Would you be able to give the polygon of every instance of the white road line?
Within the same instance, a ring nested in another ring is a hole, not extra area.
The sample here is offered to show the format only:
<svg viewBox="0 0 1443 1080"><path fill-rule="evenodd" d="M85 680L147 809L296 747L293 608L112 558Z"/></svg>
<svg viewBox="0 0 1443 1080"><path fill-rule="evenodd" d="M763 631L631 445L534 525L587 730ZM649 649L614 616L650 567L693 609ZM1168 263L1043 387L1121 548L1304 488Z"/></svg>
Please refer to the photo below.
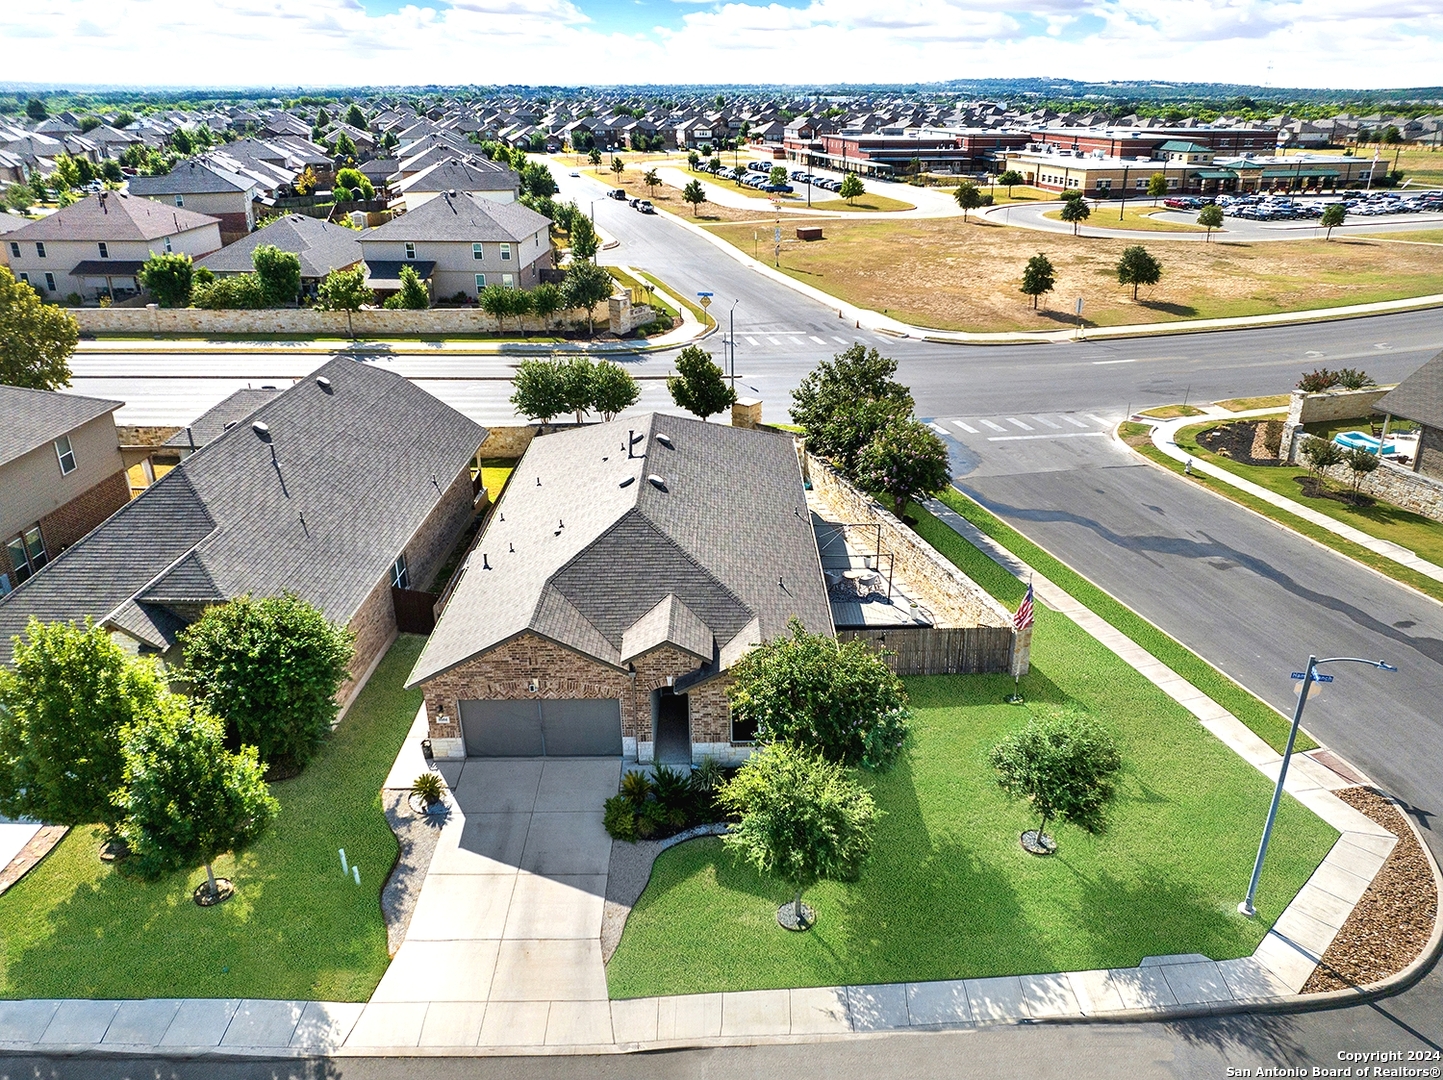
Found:
<svg viewBox="0 0 1443 1080"><path fill-rule="evenodd" d="M1076 419L1070 414L1061 414L1061 418L1065 421L1079 428L1085 428L1087 425Z"/></svg>
<svg viewBox="0 0 1443 1080"><path fill-rule="evenodd" d="M823 339L817 336L813 335L808 335L809 339L813 342L819 345L825 345L826 343Z"/></svg>
<svg viewBox="0 0 1443 1080"><path fill-rule="evenodd" d="M1101 366L1119 364L1125 364L1137 362L1137 359L1120 359L1116 360L1095 361L1091 363L1095 366Z"/></svg>
<svg viewBox="0 0 1443 1080"><path fill-rule="evenodd" d="M1034 415L1030 418L1047 427L1054 429L1060 429L1060 425L1056 424L1042 416Z"/></svg>
<svg viewBox="0 0 1443 1080"><path fill-rule="evenodd" d="M1031 431L1034 430L1032 426L1014 417L1006 417L1007 422L1012 424L1020 429L1027 431Z"/></svg>
<svg viewBox="0 0 1443 1080"><path fill-rule="evenodd" d="M987 427L997 431L1004 431L1008 430L1001 425L989 420L983 419L978 422Z"/></svg>
<svg viewBox="0 0 1443 1080"><path fill-rule="evenodd" d="M1109 428L1113 426L1112 422L1102 418L1094 414L1083 414L1089 419L1102 426Z"/></svg>
<svg viewBox="0 0 1443 1080"><path fill-rule="evenodd" d="M767 339L768 343L774 346L778 346L781 344L776 337L772 336L768 336Z"/></svg>
<svg viewBox="0 0 1443 1080"><path fill-rule="evenodd" d="M757 339L746 335L745 339L749 345L754 347L760 345Z"/></svg>
<svg viewBox="0 0 1443 1080"><path fill-rule="evenodd" d="M1106 437L1106 432L1100 432L1088 431L1086 432L1060 432L1056 434L1010 435L988 437L988 441L1009 441L1043 439L1055 439L1077 437Z"/></svg>
<svg viewBox="0 0 1443 1080"><path fill-rule="evenodd" d="M929 422L928 427L932 429L939 434L950 437L951 433L939 424L934 422Z"/></svg>
<svg viewBox="0 0 1443 1080"><path fill-rule="evenodd" d="M978 430L959 420L950 420L949 422L963 431L970 434L979 434Z"/></svg>
<svg viewBox="0 0 1443 1080"><path fill-rule="evenodd" d="M844 346L847 346L853 343L839 336L833 335L833 341Z"/></svg>

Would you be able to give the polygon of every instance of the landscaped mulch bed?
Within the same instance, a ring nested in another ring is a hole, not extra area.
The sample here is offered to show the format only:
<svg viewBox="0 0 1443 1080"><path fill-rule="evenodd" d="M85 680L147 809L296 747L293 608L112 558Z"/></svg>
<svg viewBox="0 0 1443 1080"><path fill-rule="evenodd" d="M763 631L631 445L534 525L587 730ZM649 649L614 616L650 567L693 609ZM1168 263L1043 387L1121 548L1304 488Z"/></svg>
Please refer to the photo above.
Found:
<svg viewBox="0 0 1443 1080"><path fill-rule="evenodd" d="M1267 446L1266 424L1258 422L1226 423L1199 433L1197 440L1199 444L1211 451L1243 464L1252 465L1278 465L1279 461L1276 452L1270 452Z"/></svg>
<svg viewBox="0 0 1443 1080"><path fill-rule="evenodd" d="M1295 477L1295 481L1304 495L1310 498L1324 498L1331 499L1352 507L1372 507L1376 502L1375 498L1360 492L1355 494L1350 490L1326 486L1314 475L1308 474Z"/></svg>
<svg viewBox="0 0 1443 1080"><path fill-rule="evenodd" d="M396 863L381 893L381 905L387 929L389 955L394 956L405 938L426 873L432 859L445 819L417 812L410 806L408 789L382 791L386 819L396 836L400 848Z"/></svg>
<svg viewBox="0 0 1443 1080"><path fill-rule="evenodd" d="M1338 797L1399 837L1397 845L1323 956L1321 961L1302 989L1304 994L1356 988L1380 981L1404 969L1423 951L1431 935L1437 914L1438 898L1431 866L1414 833L1395 806L1371 787L1354 787L1335 792Z"/></svg>
<svg viewBox="0 0 1443 1080"><path fill-rule="evenodd" d="M42 826L30 840L0 873L0 894L2 894L23 877L47 855L60 841L68 830L66 826Z"/></svg>

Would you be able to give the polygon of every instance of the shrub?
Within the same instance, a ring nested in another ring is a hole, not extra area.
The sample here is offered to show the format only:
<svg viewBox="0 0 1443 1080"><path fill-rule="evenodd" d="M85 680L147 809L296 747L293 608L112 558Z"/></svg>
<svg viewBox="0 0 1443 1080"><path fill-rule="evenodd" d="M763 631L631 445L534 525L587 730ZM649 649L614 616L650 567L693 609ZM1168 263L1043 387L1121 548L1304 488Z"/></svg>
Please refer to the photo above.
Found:
<svg viewBox="0 0 1443 1080"><path fill-rule="evenodd" d="M1317 477L1320 484L1324 481L1327 469L1343 463L1343 449L1333 441L1310 436L1302 444L1300 452L1311 472Z"/></svg>
<svg viewBox="0 0 1443 1080"><path fill-rule="evenodd" d="M219 276L208 284L195 286L192 293L192 305L197 308L219 310L248 309L265 309L268 305L265 287L256 273Z"/></svg>
<svg viewBox="0 0 1443 1080"><path fill-rule="evenodd" d="M1320 368L1302 376L1297 385L1297 389L1307 393L1315 393L1322 392L1335 386L1339 380L1338 374L1325 368Z"/></svg>
<svg viewBox="0 0 1443 1080"><path fill-rule="evenodd" d="M685 827L691 816L693 805L693 792L687 774L658 762L654 767L653 781L655 802L661 808L661 817L665 824L677 827Z"/></svg>
<svg viewBox="0 0 1443 1080"><path fill-rule="evenodd" d="M619 794L606 799L604 806L604 826L608 834L615 840L630 842L635 842L638 838L638 828L636 806L625 794Z"/></svg>
<svg viewBox="0 0 1443 1080"><path fill-rule="evenodd" d="M1113 794L1113 777L1121 768L1121 757L1111 736L1084 712L1055 709L1031 716L1026 726L994 746L989 759L998 776L998 783L1007 794L1027 800L1041 819L1037 831L1040 844L1045 842L1045 828L1051 820L1067 820L1092 833L1102 830L1104 807Z"/></svg>
<svg viewBox="0 0 1443 1080"><path fill-rule="evenodd" d="M1281 420L1269 420L1263 422L1263 439L1264 447L1269 454L1275 457L1280 453L1281 441L1284 424Z"/></svg>
<svg viewBox="0 0 1443 1080"><path fill-rule="evenodd" d="M190 255L183 253L162 254L150 252L138 275L142 286L154 296L159 306L166 308L178 308L188 306L191 301L194 279L194 270Z"/></svg>
<svg viewBox="0 0 1443 1080"><path fill-rule="evenodd" d="M418 775L413 782L411 789L412 794L421 798L428 804L440 801L444 795L442 779L438 773L428 770Z"/></svg>
<svg viewBox="0 0 1443 1080"><path fill-rule="evenodd" d="M1347 390L1358 390L1368 388L1376 385L1375 381L1365 372L1359 369L1343 368L1336 371L1336 380L1338 385Z"/></svg>

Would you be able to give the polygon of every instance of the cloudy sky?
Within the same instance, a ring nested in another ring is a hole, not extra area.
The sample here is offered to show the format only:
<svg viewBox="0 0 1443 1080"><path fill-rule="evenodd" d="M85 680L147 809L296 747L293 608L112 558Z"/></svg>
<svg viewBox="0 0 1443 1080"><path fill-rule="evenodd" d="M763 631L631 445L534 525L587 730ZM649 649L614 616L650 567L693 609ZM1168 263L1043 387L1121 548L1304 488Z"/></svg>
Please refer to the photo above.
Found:
<svg viewBox="0 0 1443 1080"><path fill-rule="evenodd" d="M21 81L155 85L256 85L543 84L929 81L949 78L1053 75L1085 79L1132 78L1371 88L1443 83L1443 0L1021 0L1005 5L972 0L316 0L43 0L0 3L0 41L6 45L2 78Z"/></svg>

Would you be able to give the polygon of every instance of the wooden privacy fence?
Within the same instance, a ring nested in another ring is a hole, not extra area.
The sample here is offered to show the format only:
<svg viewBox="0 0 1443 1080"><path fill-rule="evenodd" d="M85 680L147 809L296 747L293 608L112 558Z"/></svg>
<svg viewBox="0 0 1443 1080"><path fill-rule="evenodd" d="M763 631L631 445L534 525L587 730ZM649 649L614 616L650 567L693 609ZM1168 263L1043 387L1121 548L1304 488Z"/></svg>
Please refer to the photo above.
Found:
<svg viewBox="0 0 1443 1080"><path fill-rule="evenodd" d="M1004 673L1009 670L1015 634L1011 627L984 627L954 628L903 627L837 630L839 641L862 640L884 653L886 664L899 675L971 674Z"/></svg>
<svg viewBox="0 0 1443 1080"><path fill-rule="evenodd" d="M435 622L434 608L439 596L425 591L392 587L393 604L398 631L404 633L429 634L434 630Z"/></svg>

